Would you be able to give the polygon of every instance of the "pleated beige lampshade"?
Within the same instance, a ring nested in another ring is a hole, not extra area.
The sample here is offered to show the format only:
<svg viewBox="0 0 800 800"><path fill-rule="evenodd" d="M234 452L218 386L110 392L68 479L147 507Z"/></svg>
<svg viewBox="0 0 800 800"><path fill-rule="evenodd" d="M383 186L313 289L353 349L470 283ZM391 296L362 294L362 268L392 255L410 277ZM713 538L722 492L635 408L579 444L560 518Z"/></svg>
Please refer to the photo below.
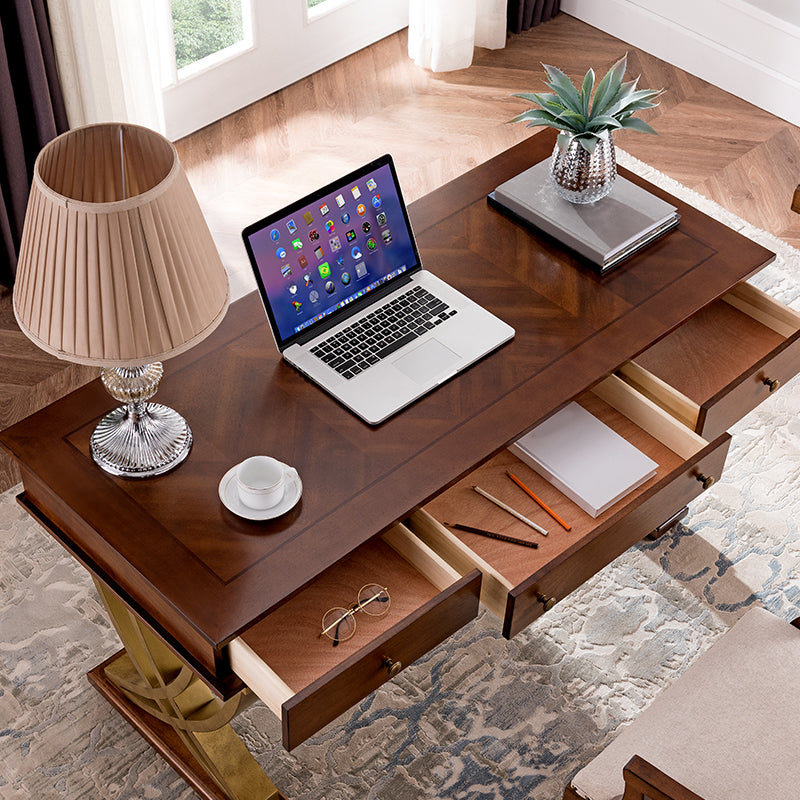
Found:
<svg viewBox="0 0 800 800"><path fill-rule="evenodd" d="M228 280L218 252L173 145L158 133L139 126L115 123L85 126L68 132L48 143L36 159L13 296L14 312L21 329L43 350L70 361L107 367L136 366L166 359L192 347L215 329L225 315L229 300Z"/></svg>

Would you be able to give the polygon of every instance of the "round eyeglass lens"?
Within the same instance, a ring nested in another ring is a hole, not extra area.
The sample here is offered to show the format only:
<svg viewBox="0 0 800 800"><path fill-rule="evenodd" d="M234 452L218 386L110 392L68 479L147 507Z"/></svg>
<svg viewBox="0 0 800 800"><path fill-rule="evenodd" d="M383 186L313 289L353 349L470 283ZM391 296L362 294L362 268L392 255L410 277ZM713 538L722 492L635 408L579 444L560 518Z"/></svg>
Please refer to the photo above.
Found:
<svg viewBox="0 0 800 800"><path fill-rule="evenodd" d="M359 591L358 598L359 607L364 613L374 616L381 616L386 614L389 610L391 600L387 590L382 586L375 584L368 584Z"/></svg>
<svg viewBox="0 0 800 800"><path fill-rule="evenodd" d="M356 625L352 612L344 608L331 608L324 616L322 622L322 626L326 636L335 641L344 641L352 637L355 633Z"/></svg>

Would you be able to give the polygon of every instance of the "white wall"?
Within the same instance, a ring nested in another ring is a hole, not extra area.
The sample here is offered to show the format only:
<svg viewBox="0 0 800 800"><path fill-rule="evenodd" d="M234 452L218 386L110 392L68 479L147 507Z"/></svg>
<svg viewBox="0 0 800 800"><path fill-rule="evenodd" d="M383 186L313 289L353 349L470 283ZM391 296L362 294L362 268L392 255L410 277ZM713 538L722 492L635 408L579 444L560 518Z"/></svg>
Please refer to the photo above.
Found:
<svg viewBox="0 0 800 800"><path fill-rule="evenodd" d="M800 2L796 0L631 0L561 0L561 10L683 69L796 125L800 125Z"/></svg>

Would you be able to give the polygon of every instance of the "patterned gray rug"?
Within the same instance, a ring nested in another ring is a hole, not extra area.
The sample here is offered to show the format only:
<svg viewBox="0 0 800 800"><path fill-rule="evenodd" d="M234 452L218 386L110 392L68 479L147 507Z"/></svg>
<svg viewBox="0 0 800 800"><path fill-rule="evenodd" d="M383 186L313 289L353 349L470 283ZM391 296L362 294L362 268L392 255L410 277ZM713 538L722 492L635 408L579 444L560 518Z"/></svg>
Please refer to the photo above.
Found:
<svg viewBox="0 0 800 800"><path fill-rule="evenodd" d="M488 612L291 754L281 749L279 721L258 704L235 722L238 732L287 797L307 800L457 798L465 800L559 800L566 782L751 605L761 604L787 620L800 613L800 531L800 383L794 380L737 425L724 478L692 504L688 516L658 543L638 544L509 643L498 634L498 623ZM119 646L86 574L17 507L12 490L0 496L0 797L9 799L190 798L193 794L88 685L84 674ZM759 286L797 308L800 291L800 253L622 153L619 161L777 252L780 258L755 279Z"/></svg>

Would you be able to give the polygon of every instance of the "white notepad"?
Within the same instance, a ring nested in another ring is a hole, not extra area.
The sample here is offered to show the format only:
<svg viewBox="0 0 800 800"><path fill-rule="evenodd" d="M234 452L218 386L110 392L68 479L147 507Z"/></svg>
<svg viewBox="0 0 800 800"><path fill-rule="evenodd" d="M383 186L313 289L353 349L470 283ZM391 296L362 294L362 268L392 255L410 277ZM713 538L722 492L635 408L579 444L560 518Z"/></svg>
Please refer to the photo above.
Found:
<svg viewBox="0 0 800 800"><path fill-rule="evenodd" d="M639 450L577 403L573 402L546 420L508 448L594 518L630 492L656 474L657 463Z"/></svg>

